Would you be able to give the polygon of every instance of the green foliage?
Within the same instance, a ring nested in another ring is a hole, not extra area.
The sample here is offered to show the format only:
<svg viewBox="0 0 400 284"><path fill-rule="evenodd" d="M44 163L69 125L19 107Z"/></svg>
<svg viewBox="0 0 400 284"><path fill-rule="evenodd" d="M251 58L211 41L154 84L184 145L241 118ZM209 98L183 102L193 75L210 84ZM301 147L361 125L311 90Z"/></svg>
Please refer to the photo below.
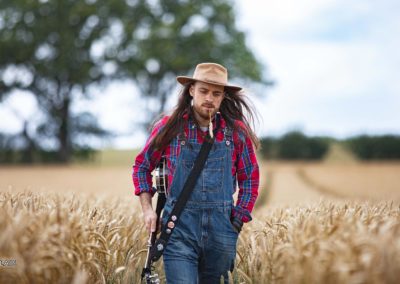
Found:
<svg viewBox="0 0 400 284"><path fill-rule="evenodd" d="M52 150L38 149L26 144L26 140L22 136L18 135L13 135L11 136L0 133L0 164L19 164L42 163L58 163L62 162L59 158L57 151ZM93 161L97 152L93 149L89 147L75 147L72 153L74 160L79 161ZM14 145L20 145L19 148Z"/></svg>
<svg viewBox="0 0 400 284"><path fill-rule="evenodd" d="M280 141L280 145L279 149L278 154L282 159L293 159L297 160L308 159L312 160L321 159L327 150L329 145L325 141L320 138L316 137L307 137L303 134L299 132L290 132L283 136Z"/></svg>
<svg viewBox="0 0 400 284"><path fill-rule="evenodd" d="M99 128L94 118L83 129L75 120L82 115L78 113L72 113L71 106L75 98L86 93L88 86L106 79L107 75L104 71L105 64L110 64L110 59L105 54L95 57L91 51L95 44L104 38L111 36L110 23L120 15L127 16L124 11L124 6L117 1L83 1L73 0L67 1L2 1L0 5L0 18L1 22L0 33L0 98L13 94L15 90L23 90L34 94L40 108L40 114L31 121L23 121L34 129L20 136L26 141L22 144L28 144L29 152L44 153L54 151L50 148L56 148L57 160L65 162L69 161L72 153L79 144L80 136L105 135L106 133ZM48 160L47 155L43 155L43 159ZM27 160L34 160L32 156Z"/></svg>
<svg viewBox="0 0 400 284"><path fill-rule="evenodd" d="M160 112L164 111L166 101L176 84L175 75L186 74L199 62L212 61L218 62L228 67L233 77L264 84L268 83L262 76L262 67L246 45L244 33L236 29L234 11L230 0L185 1L171 0L162 1L126 0L28 0L0 1L0 101L18 90L28 91L34 95L40 107L40 114L32 120L24 120L24 132L19 135L28 153L28 160L34 160L33 155L42 151L56 151L58 160L65 162L70 161L72 152L88 146L81 143L95 136L103 136L108 134L100 129L95 118L85 114L75 113L70 110L77 97L88 96L88 87L107 82L112 79L132 79L140 89L142 96L149 102L144 110L146 125Z"/></svg>
<svg viewBox="0 0 400 284"><path fill-rule="evenodd" d="M344 142L349 148L359 159L366 160L389 160L400 159L400 136L392 135L374 136L362 135L346 139Z"/></svg>
<svg viewBox="0 0 400 284"><path fill-rule="evenodd" d="M279 138L272 137L263 138L260 140L262 148L261 153L265 158L272 159L303 160L318 160L324 158L327 153L328 148L333 146L338 147L344 147L342 151L346 150L351 152L357 158L363 160L396 160L400 159L400 136L396 135L388 135L376 136L362 135L353 137L339 141L328 137L308 137L298 131L294 131L286 134Z"/></svg>
<svg viewBox="0 0 400 284"><path fill-rule="evenodd" d="M267 158L273 159L296 160L319 160L323 158L329 147L329 139L320 137L308 137L301 133L302 132L294 131L286 134L279 138L261 138L262 152L263 156Z"/></svg>
<svg viewBox="0 0 400 284"><path fill-rule="evenodd" d="M260 151L263 157L269 159L278 159L279 143L279 138L273 137L264 137L260 139L260 143L261 147Z"/></svg>
<svg viewBox="0 0 400 284"><path fill-rule="evenodd" d="M149 5L149 14L144 18L139 27L136 34L131 34L123 48L128 48L133 45L137 47L134 61L126 61L124 70L130 74L141 91L142 96L149 98L154 104L148 106L144 113L148 116L146 122L150 122L165 110L165 104L177 84L175 79L177 75L187 75L191 74L196 64L203 62L217 62L227 67L232 78L267 84L267 80L262 75L262 67L246 45L244 33L236 29L235 18L232 2L227 0L184 1L167 0L155 5ZM140 70L136 77L131 70L135 70L138 65Z"/></svg>

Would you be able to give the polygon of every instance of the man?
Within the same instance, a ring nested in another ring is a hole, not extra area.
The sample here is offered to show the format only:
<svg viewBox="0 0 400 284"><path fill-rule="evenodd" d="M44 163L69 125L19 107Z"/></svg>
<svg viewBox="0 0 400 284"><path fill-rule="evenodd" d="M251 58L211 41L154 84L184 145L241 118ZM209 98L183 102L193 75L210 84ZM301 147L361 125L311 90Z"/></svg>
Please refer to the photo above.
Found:
<svg viewBox="0 0 400 284"><path fill-rule="evenodd" d="M180 76L176 79L183 86L178 103L170 116L165 116L156 123L145 146L136 158L133 170L133 179L135 187L135 194L139 196L143 212L144 222L149 233L156 231L156 223L157 217L152 207L151 200L153 193L151 171L156 167L162 156L166 157L168 172L168 195L161 223L164 226L191 170L204 139L215 134L215 140L203 169L168 242L163 255L167 283L219 283L222 275L228 284L228 270L232 271L236 252L237 239L243 223L249 222L252 218L250 214L258 195L259 170L254 150L258 145L258 140L248 122L253 118L253 112L246 102L240 87L228 85L228 71L222 66L215 63L203 63L196 66L193 77ZM235 207L232 195L239 186L238 200ZM249 116L248 120L244 114L244 110Z"/></svg>

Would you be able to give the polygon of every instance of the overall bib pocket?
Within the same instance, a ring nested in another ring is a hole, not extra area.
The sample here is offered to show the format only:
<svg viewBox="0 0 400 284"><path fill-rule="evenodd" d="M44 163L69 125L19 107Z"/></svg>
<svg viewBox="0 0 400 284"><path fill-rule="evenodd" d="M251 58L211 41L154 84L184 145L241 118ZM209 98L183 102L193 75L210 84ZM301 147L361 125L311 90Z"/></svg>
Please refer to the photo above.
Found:
<svg viewBox="0 0 400 284"><path fill-rule="evenodd" d="M223 167L221 167L224 159L223 157L220 158L208 159L202 171L196 184L196 186L201 186L201 192L217 192L221 190L223 184L224 174ZM182 163L182 170L183 168L185 178L187 178L191 171L193 167L193 161L187 161L183 160Z"/></svg>
<svg viewBox="0 0 400 284"><path fill-rule="evenodd" d="M219 157L221 158L216 158L208 159L203 170L201 178L202 178L202 191L207 192L217 192L221 190L222 188L224 177L224 172L223 168L224 162L224 157Z"/></svg>

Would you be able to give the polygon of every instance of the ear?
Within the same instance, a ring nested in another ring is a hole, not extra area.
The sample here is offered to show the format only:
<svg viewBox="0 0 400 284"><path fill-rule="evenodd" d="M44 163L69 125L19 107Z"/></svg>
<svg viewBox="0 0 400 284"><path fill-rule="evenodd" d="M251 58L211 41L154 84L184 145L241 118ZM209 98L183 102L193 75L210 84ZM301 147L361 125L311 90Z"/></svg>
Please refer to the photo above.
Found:
<svg viewBox="0 0 400 284"><path fill-rule="evenodd" d="M194 88L193 84L192 84L189 89L190 96L192 96L193 98L194 94Z"/></svg>

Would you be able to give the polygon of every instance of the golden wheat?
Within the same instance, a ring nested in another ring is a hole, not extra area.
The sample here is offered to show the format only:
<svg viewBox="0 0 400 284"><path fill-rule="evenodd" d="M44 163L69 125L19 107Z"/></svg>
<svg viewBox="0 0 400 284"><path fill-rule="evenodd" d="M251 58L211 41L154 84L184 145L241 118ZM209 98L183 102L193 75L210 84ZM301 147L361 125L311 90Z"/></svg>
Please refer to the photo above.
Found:
<svg viewBox="0 0 400 284"><path fill-rule="evenodd" d="M0 283L138 283L146 252L146 235L137 206L133 206L132 200L71 194L32 193L27 191L22 193L0 192L0 259L17 259L17 264L12 267L0 266ZM371 204L373 203L321 203L307 206L279 207L260 212L253 222L245 226L239 238L236 268L231 277L231 282L238 283L396 283L400 277L400 208L388 203ZM156 267L162 277L162 261Z"/></svg>
<svg viewBox="0 0 400 284"><path fill-rule="evenodd" d="M14 267L0 267L0 283L72 283L82 283L89 278L91 283L120 282L137 281L143 256L140 252L145 246L145 235L136 209L128 201L116 198L99 199L73 195L63 195L57 194L24 192L15 194L9 193L0 193L0 232L0 259L16 259L18 264Z"/></svg>

